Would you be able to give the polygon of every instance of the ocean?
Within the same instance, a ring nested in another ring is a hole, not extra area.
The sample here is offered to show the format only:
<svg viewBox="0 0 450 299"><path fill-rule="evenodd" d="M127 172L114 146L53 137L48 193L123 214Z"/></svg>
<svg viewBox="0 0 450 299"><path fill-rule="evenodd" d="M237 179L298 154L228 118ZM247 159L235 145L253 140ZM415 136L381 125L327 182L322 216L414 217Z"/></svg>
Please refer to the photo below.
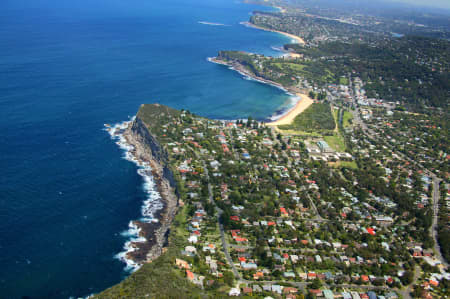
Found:
<svg viewBox="0 0 450 299"><path fill-rule="evenodd" d="M281 55L275 49L291 41L280 34L248 28L238 23L248 20L250 11L271 9L228 0L76 0L1 0L0 6L0 298L65 298L83 296L100 291L124 279L130 272L118 257L129 238L129 221L141 218L143 202L148 199L148 182L137 171L137 166L124 158L125 153L103 128L105 123L114 124L127 120L135 114L142 103L161 103L179 109L183 108L206 117L225 119L253 117L261 120L290 105L290 97L277 88L249 80L223 66L208 62L207 58L216 55L219 50L242 50L269 55Z"/></svg>

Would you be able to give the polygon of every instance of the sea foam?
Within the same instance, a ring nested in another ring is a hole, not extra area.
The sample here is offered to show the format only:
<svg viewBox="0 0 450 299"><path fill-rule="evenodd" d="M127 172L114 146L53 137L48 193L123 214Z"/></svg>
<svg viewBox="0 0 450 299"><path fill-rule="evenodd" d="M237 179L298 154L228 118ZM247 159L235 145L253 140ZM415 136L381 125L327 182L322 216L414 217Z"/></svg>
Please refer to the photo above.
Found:
<svg viewBox="0 0 450 299"><path fill-rule="evenodd" d="M155 216L156 212L163 208L162 198L157 189L157 186L152 175L152 169L149 164L149 163L138 160L134 155L134 146L128 143L124 135L125 131L135 118L133 118L129 121L125 121L112 126L106 125L106 130L115 142L124 152L123 158L138 165L137 173L143 178L143 189L146 194L146 198L143 202L141 209L141 213L142 217L138 220L145 223L158 222L158 220ZM130 221L127 230L121 233L121 235L127 238L122 251L114 256L126 264L125 269L127 271L133 272L139 269L143 265L128 258L128 254L138 249L132 244L147 242L146 238L140 236L141 229L132 221Z"/></svg>

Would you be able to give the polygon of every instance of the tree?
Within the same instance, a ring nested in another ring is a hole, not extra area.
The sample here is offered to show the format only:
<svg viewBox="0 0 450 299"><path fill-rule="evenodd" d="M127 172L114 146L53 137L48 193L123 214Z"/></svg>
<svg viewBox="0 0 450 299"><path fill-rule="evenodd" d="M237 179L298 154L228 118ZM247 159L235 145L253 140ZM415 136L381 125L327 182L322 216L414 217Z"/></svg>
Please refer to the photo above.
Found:
<svg viewBox="0 0 450 299"><path fill-rule="evenodd" d="M234 278L234 276L232 272L228 271L225 271L223 275L224 281L227 285L232 286L233 286Z"/></svg>
<svg viewBox="0 0 450 299"><path fill-rule="evenodd" d="M403 285L408 285L413 282L414 275L413 271L407 270L400 279Z"/></svg>
<svg viewBox="0 0 450 299"><path fill-rule="evenodd" d="M253 119L250 115L247 120L247 122L246 126L249 127L250 127L253 122Z"/></svg>
<svg viewBox="0 0 450 299"><path fill-rule="evenodd" d="M312 282L311 287L313 289L319 289L322 285L322 283L320 279L317 278Z"/></svg>

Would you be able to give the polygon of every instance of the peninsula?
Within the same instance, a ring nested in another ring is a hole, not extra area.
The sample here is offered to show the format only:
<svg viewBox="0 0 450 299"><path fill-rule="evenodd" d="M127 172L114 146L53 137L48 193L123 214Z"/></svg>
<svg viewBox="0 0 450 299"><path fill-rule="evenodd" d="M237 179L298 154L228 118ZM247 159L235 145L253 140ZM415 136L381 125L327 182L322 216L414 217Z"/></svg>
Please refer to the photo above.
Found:
<svg viewBox="0 0 450 299"><path fill-rule="evenodd" d="M239 51L221 51L209 61L229 67L245 76L282 89L301 100L280 119L267 123L254 120L214 120L196 115L186 110L179 111L159 104L142 105L135 118L122 132L136 160L150 167L164 206L160 213L158 226L137 223L148 245L134 244L128 258L137 258L142 267L121 283L99 294L94 298L193 297L216 298L231 296L298 298L303 296L331 298L410 298L411 294L431 298L442 298L448 291L449 274L447 261L449 254L448 204L450 197L444 176L448 178L448 112L446 106L449 42L419 37L391 38L377 33L363 34L357 29L349 30L348 22L337 22L307 15L301 10L282 9L281 13L258 12L251 20L252 27L286 34L284 30L304 36L308 44L296 36L295 43L283 46L293 56L273 57ZM154 241L150 241L150 231L156 232ZM345 34L349 37L343 42L338 37Z"/></svg>
<svg viewBox="0 0 450 299"><path fill-rule="evenodd" d="M179 111L159 104L147 104L140 107L136 117L124 131L136 157L142 161L150 163L165 205L156 238L141 268L119 284L93 297L95 298L142 297L148 296L176 297L182 294L191 297L215 298L233 294L252 293L262 296L281 294L303 294L310 291L333 292L330 288L351 290L359 294L375 293L393 296L412 282L415 269L411 264L415 250L410 240L427 243L428 227L421 224L429 217L425 214L412 214L417 205L404 203L413 201L418 188L432 188L432 184L424 184L424 176L412 175L409 192L402 188L386 188L386 182L401 182L402 177L390 175L360 153L375 154L383 144L375 147L369 142L363 142L350 153L336 144L313 137L306 137L295 134L277 134L272 127L250 119L246 121L223 121L204 118L183 110ZM323 103L310 106L305 112L314 124L313 129L322 128L333 132L335 119L341 112ZM406 167L405 171L417 172L417 166L398 164L402 158L396 153L390 153L389 159L382 160L386 167ZM358 130L350 138L366 141ZM295 119L294 124L302 125L303 119ZM415 230L408 228L413 222ZM339 132L345 133L340 124ZM346 121L345 128L352 126ZM428 254L432 251L421 249Z"/></svg>

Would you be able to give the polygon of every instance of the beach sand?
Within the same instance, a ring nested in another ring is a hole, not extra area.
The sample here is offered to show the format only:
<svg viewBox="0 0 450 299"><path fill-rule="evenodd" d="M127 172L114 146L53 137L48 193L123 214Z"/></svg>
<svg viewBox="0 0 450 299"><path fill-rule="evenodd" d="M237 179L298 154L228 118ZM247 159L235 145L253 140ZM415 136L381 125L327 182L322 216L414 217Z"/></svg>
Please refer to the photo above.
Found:
<svg viewBox="0 0 450 299"><path fill-rule="evenodd" d="M279 31L273 30L271 31L276 32L286 36L296 41L296 43L303 44L305 44L305 42L301 37L291 34Z"/></svg>
<svg viewBox="0 0 450 299"><path fill-rule="evenodd" d="M246 26L258 29L267 31L274 32L281 34L290 38L297 43L301 44L305 44L305 42L301 37L288 33L276 30L266 28L258 26L248 22L244 22L240 24L242 24Z"/></svg>
<svg viewBox="0 0 450 299"><path fill-rule="evenodd" d="M307 95L298 93L297 95L302 99L298 101L298 102L295 107L294 107L284 115L280 118L275 121L268 123L265 124L269 126L274 126L291 124L295 117L301 113L309 107L314 101L309 97Z"/></svg>

